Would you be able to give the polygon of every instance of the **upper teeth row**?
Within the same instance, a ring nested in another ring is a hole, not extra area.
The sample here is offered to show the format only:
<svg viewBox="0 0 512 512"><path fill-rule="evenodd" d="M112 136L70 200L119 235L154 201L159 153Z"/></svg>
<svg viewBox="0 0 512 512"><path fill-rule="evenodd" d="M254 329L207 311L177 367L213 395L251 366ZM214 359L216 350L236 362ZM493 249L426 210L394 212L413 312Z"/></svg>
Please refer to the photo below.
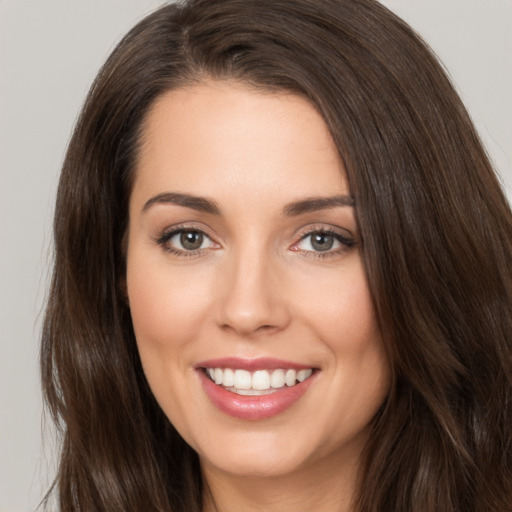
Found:
<svg viewBox="0 0 512 512"><path fill-rule="evenodd" d="M233 387L237 389L246 390L252 389L257 390L266 390L272 388L282 388L286 385L291 386L295 385L297 381L301 382L308 378L312 373L312 369L304 369L300 370L288 369L277 369L270 372L266 370L259 370L252 372L240 369L220 368L206 368L207 372L210 377L216 384L228 387Z"/></svg>

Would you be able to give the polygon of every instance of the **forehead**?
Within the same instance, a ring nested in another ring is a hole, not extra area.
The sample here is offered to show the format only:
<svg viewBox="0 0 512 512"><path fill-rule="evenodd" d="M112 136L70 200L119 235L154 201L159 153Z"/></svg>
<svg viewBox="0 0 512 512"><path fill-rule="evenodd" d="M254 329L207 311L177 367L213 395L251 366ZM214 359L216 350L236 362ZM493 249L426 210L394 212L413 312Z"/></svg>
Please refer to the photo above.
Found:
<svg viewBox="0 0 512 512"><path fill-rule="evenodd" d="M307 100L297 95L285 93L263 92L238 83L223 81L212 81L166 92L154 104L145 120L136 170L133 195L149 195L170 190L207 196L235 190L237 195L248 194L256 198L263 195L266 199L276 191L283 195L313 196L349 192L338 152L323 118Z"/></svg>

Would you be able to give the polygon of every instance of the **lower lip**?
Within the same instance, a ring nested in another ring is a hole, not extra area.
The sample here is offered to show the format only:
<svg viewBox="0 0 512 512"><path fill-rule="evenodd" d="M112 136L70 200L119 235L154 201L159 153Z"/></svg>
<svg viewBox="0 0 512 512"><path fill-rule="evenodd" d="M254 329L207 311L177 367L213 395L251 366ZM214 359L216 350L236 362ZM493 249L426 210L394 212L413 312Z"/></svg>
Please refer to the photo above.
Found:
<svg viewBox="0 0 512 512"><path fill-rule="evenodd" d="M303 396L314 380L315 374L302 382L290 387L279 388L267 395L252 396L240 395L227 390L211 381L206 375L204 370L198 370L203 388L211 402L221 411L233 417L240 419L254 421L265 419L280 414L291 406Z"/></svg>

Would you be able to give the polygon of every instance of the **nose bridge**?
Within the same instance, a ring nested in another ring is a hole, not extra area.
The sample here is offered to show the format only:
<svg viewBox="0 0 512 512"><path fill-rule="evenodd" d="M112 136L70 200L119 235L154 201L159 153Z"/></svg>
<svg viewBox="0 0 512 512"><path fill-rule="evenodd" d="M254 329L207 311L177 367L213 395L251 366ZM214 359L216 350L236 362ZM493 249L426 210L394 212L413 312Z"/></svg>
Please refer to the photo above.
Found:
<svg viewBox="0 0 512 512"><path fill-rule="evenodd" d="M222 279L223 290L220 307L220 323L223 328L229 328L240 334L246 335L262 331L280 330L287 324L286 304L283 294L283 290L279 291L279 271L275 256L263 246L253 239L250 243L242 244L231 251L226 261Z"/></svg>

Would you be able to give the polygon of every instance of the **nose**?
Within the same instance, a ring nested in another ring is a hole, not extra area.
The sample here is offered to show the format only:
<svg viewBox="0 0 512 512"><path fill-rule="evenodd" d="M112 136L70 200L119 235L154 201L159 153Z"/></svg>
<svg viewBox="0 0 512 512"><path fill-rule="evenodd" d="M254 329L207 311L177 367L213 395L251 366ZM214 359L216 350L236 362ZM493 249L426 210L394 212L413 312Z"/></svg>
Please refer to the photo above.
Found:
<svg viewBox="0 0 512 512"><path fill-rule="evenodd" d="M238 254L234 254L224 262L224 270L221 274L219 286L220 290L218 308L218 323L221 328L245 337L261 334L269 334L281 331L287 326L290 320L289 304L286 298L286 287L278 266L270 256L262 251L251 251L247 250Z"/></svg>

